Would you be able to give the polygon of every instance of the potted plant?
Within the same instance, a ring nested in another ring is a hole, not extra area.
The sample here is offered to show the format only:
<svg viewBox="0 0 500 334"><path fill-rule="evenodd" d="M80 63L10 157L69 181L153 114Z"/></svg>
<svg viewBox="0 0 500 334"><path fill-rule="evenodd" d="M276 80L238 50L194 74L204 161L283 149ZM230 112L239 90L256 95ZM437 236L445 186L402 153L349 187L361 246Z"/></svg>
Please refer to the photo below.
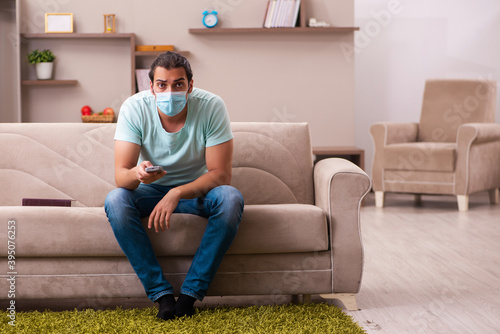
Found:
<svg viewBox="0 0 500 334"><path fill-rule="evenodd" d="M53 63L55 59L54 54L50 50L46 49L41 52L37 49L30 52L27 56L29 64L35 64L37 79L42 80L51 79L53 70Z"/></svg>

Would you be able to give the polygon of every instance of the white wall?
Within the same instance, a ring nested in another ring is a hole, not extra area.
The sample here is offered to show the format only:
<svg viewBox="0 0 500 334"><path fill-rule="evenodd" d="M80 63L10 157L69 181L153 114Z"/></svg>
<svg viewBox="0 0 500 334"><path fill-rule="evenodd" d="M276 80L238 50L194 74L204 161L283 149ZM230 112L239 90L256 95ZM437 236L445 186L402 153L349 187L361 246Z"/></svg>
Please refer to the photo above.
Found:
<svg viewBox="0 0 500 334"><path fill-rule="evenodd" d="M195 85L218 94L225 100L232 121L285 121L310 123L313 146L354 145L354 63L347 63L339 46L353 43L353 33L327 34L266 34L201 36L189 34L188 28L202 28L202 12L211 7L220 11L221 27L262 27L267 0L191 0L187 1L169 0L85 0L22 0L23 32L43 32L43 16L45 12L73 12L76 32L93 33L103 31L103 13L116 13L117 32L132 32L136 34L138 44L173 44L180 50L190 51L189 59L193 67ZM78 79L78 85L70 87L32 87L23 89L23 108L31 121L79 121L81 106L88 104L99 111L121 99L129 89L127 78L127 57L119 45L109 45L106 52L101 42L89 41L69 41L62 44L58 41L37 40L25 45L22 52L29 52L28 48L50 46L57 51L56 72L59 79ZM352 26L354 22L354 0L308 0L307 11L312 16L339 26ZM34 76L25 71L23 76ZM117 59L109 64L109 59Z"/></svg>
<svg viewBox="0 0 500 334"><path fill-rule="evenodd" d="M369 132L370 125L379 121L410 122L418 122L419 118L425 79L431 78L490 78L498 81L500 77L500 1L496 0L355 0L355 24L361 27L355 38L356 53L355 144L366 151L366 168L370 173L373 153L372 141ZM497 105L496 120L500 122L500 102ZM500 91L496 98L500 100Z"/></svg>

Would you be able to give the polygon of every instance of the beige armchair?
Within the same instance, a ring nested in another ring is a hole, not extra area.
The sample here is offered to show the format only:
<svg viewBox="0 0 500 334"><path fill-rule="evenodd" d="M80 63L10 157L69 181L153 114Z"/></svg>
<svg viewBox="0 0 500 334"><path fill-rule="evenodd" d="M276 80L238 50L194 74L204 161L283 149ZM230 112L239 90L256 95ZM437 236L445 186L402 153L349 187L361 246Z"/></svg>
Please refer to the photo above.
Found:
<svg viewBox="0 0 500 334"><path fill-rule="evenodd" d="M460 211L468 211L469 194L484 191L489 191L491 203L498 203L500 182L500 124L495 124L496 90L496 81L486 80L427 80L425 86L420 123L378 123L371 126L370 131L375 147L372 171L373 188L377 207L383 207L386 192L390 192L415 194L417 202L421 200L421 194L457 195L458 207Z"/></svg>

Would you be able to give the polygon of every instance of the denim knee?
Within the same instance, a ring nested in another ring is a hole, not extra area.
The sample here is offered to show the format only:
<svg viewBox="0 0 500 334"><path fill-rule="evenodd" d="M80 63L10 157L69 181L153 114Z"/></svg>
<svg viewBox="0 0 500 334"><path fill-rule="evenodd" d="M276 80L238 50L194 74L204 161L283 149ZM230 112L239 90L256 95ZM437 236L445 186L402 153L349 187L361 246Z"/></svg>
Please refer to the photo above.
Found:
<svg viewBox="0 0 500 334"><path fill-rule="evenodd" d="M225 185L214 188L213 194L218 200L220 207L224 213L226 215L232 218L231 221L235 221L239 224L243 212L244 204L244 200L241 192L237 189L231 186Z"/></svg>
<svg viewBox="0 0 500 334"><path fill-rule="evenodd" d="M223 199L233 207L237 209L242 211L244 206L244 200L242 195L240 191L237 189L231 186L225 185L225 186L218 187L223 191Z"/></svg>
<svg viewBox="0 0 500 334"><path fill-rule="evenodd" d="M133 204L133 191L123 188L116 188L109 192L105 199L104 208L109 221L112 223L113 218L118 218L114 216L118 216L124 211L126 205Z"/></svg>
<svg viewBox="0 0 500 334"><path fill-rule="evenodd" d="M127 189L121 188L116 188L111 191L110 191L106 197L104 205L106 211L107 213L108 209L114 207L122 205L131 195L131 191Z"/></svg>

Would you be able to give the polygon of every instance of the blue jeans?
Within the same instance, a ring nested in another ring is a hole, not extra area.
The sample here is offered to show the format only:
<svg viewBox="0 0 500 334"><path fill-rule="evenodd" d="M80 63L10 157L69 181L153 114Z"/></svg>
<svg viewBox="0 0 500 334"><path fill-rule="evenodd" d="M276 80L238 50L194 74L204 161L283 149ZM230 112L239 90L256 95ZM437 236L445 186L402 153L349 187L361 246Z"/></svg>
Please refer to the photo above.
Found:
<svg viewBox="0 0 500 334"><path fill-rule="evenodd" d="M119 245L125 254L143 285L149 300L155 301L162 296L168 294L173 294L173 287L165 278L159 263L155 255L149 238L144 227L141 222L141 217L148 217L156 205L172 187L141 184L136 190L118 188L111 191L106 198L105 205L105 211ZM208 218L208 224L181 289L181 293L191 296L199 300L203 299L224 256L235 236L242 216L244 204L242 194L232 186L220 186L211 190L203 197L192 199L181 199L174 213L188 213ZM166 231L159 233L170 233Z"/></svg>

